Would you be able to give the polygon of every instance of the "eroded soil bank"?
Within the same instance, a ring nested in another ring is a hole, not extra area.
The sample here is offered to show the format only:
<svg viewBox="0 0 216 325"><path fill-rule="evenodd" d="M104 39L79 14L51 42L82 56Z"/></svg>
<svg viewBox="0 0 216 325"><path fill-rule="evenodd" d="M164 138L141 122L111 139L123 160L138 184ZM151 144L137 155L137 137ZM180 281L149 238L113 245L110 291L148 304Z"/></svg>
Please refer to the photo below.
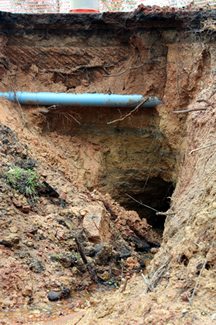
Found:
<svg viewBox="0 0 216 325"><path fill-rule="evenodd" d="M64 300L73 295L74 290L89 289L91 284L88 268L80 257L74 237L78 238L82 244L89 263L103 281L121 282L121 273L131 279L125 288L103 297L100 292L89 298L84 299L74 307L74 314L61 319L62 324L205 324L214 323L216 318L215 303L215 192L215 121L215 28L214 11L161 9L140 6L134 13L82 15L55 15L31 16L0 13L1 35L1 69L2 91L46 91L82 93L86 92L131 94L158 97L164 104L154 108L143 108L122 119L132 109L102 108L48 107L21 106L2 99L0 104L1 122L1 200L0 204L1 214L0 246L1 260L0 277L1 305L0 324L7 324L9 320L3 317L5 310L24 305L45 308L50 292ZM134 274L144 268L139 253L158 247L160 242L161 246L148 268L145 280L139 275ZM30 194L23 185L26 173L35 177L36 193ZM135 202L131 197L159 211L164 211L167 215L159 215ZM20 318L14 319L14 324L29 324L34 321ZM155 228L163 229L165 220L163 239ZM173 111L197 109L182 114ZM22 172L22 184L16 182ZM10 178L15 173L15 181Z"/></svg>

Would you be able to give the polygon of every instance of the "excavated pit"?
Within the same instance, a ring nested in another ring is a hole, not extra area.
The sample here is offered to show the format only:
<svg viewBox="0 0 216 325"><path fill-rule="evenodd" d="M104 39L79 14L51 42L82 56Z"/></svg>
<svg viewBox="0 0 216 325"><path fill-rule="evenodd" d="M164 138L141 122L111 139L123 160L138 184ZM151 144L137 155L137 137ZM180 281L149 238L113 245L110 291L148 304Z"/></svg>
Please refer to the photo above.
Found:
<svg viewBox="0 0 216 325"><path fill-rule="evenodd" d="M44 133L55 131L62 134L81 139L88 145L91 145L96 157L94 157L98 164L97 173L90 178L88 174L85 175L87 188L92 191L97 187L103 194L108 193L119 203L128 210L133 210L137 211L141 218L147 218L147 221L155 228L163 229L165 216L157 216L154 211L166 211L169 207L170 198L174 189L175 184L175 180L172 181L172 177L176 172L176 159L175 155L169 147L168 141L163 135L159 126L160 118L155 108L144 108L140 109L129 118L117 123L109 125L107 123L111 120L119 119L119 109L115 108L75 108L71 109L62 107L45 115ZM89 159L93 169L95 162L90 153L86 152L86 157L82 159ZM121 115L131 111L131 109L125 108L121 108ZM79 119L79 124L71 118ZM149 206L149 208L143 206L142 204Z"/></svg>
<svg viewBox="0 0 216 325"><path fill-rule="evenodd" d="M179 169L184 157L185 118L170 115L170 111L189 104L195 94L202 88L203 82L210 69L210 55L208 49L203 49L196 34L190 32L198 29L206 18L206 12L172 11L163 11L159 13L149 8L147 12L141 10L134 13L109 13L89 15L16 15L1 13L1 43L2 57L1 72L4 90L45 91L82 93L87 92L129 94L141 94L145 96L157 96L164 103L155 108L142 108L125 119L121 118L132 109L68 107L42 108L22 107L26 113L31 112L33 123L39 126L45 136L55 132L59 135L66 135L74 139L80 139L87 148L82 152L71 153L69 148L64 148L74 159L73 163L77 170L71 173L90 190L97 189L104 193L109 193L115 200L128 209L135 209L141 217L146 217L153 227L163 228L164 218L156 216L154 211L146 208L133 200L128 195L156 210L163 211L169 208L169 198L172 194L178 177Z"/></svg>

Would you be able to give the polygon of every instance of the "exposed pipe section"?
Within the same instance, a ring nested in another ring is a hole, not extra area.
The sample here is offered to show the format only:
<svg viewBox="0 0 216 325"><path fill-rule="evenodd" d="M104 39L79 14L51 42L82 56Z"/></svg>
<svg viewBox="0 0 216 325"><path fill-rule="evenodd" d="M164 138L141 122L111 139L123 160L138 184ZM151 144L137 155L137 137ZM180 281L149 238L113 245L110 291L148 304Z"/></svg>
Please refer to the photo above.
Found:
<svg viewBox="0 0 216 325"><path fill-rule="evenodd" d="M17 93L11 92L0 93L0 97L3 97L13 102L19 102L20 104L37 105L49 106L54 105L70 106L99 107L135 107L145 99L142 95L125 95L93 93L76 94L68 93L55 93L47 92L31 93L18 91ZM150 96L147 101L142 104L141 107L153 107L162 103L157 97L151 98Z"/></svg>

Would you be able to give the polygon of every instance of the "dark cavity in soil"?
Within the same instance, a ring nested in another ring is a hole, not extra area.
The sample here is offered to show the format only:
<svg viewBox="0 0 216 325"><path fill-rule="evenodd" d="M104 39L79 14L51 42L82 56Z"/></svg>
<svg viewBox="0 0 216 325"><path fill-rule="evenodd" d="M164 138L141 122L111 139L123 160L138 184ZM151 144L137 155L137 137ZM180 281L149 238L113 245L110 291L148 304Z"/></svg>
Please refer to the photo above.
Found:
<svg viewBox="0 0 216 325"><path fill-rule="evenodd" d="M134 210L138 213L141 218L146 218L148 222L152 227L156 229L163 230L164 228L164 223L167 216L157 215L155 210L160 212L164 212L168 210L170 206L170 199L174 190L174 186L171 182L167 182L162 179L158 177L156 177L142 182L143 186L140 184L139 188L142 189L139 193L135 193L128 191L128 193L132 198L128 197L125 201L121 203L127 210ZM149 206L149 208L144 206L145 205Z"/></svg>

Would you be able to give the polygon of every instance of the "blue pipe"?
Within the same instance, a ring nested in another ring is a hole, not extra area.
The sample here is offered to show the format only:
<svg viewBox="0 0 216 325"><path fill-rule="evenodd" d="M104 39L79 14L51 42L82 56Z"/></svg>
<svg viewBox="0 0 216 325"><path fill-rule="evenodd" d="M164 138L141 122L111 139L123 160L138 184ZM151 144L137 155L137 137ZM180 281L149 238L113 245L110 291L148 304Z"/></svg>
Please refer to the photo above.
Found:
<svg viewBox="0 0 216 325"><path fill-rule="evenodd" d="M74 106L102 107L135 107L145 99L142 95L124 95L92 93L77 94L67 93L55 93L47 92L31 93L18 91L17 93L11 92L0 93L0 97L3 97L13 102L19 102L20 104L37 105L51 106L51 105ZM162 103L157 97L151 98L150 96L147 101L140 106L145 107L153 107Z"/></svg>

